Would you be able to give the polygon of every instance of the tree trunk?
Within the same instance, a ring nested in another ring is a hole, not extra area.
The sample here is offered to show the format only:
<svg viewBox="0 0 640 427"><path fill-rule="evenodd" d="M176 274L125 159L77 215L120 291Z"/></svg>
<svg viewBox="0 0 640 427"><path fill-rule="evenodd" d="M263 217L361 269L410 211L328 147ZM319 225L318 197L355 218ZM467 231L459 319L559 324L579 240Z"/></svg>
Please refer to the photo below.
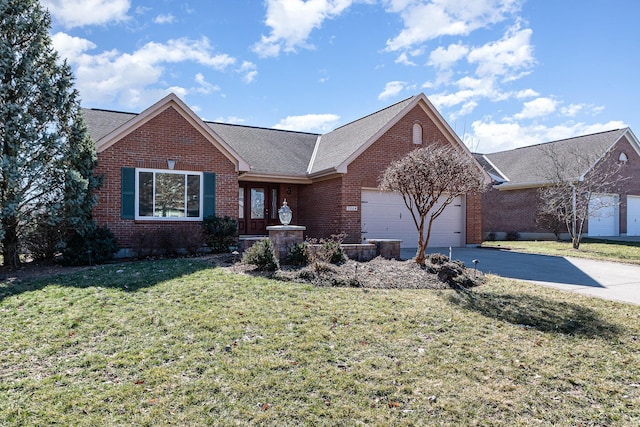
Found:
<svg viewBox="0 0 640 427"><path fill-rule="evenodd" d="M20 264L18 247L19 249L17 230L17 222L12 218L5 218L2 225L5 233L2 241L3 251L3 263L6 268L13 269L17 269Z"/></svg>
<svg viewBox="0 0 640 427"><path fill-rule="evenodd" d="M573 249L574 249L578 250L580 245L580 240L579 236L575 235L572 238L572 245Z"/></svg>
<svg viewBox="0 0 640 427"><path fill-rule="evenodd" d="M424 238L424 217L422 217L418 228L419 235L418 238L418 247L416 255L416 263L421 264L419 265L424 265L425 261L425 251L427 243Z"/></svg>

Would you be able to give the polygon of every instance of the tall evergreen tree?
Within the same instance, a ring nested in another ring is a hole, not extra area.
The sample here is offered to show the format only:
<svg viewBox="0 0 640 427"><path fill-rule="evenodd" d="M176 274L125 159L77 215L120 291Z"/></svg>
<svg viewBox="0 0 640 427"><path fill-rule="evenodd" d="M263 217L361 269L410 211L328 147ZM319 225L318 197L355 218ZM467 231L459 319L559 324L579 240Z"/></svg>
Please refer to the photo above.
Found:
<svg viewBox="0 0 640 427"><path fill-rule="evenodd" d="M100 181L92 174L96 161L95 148L89 138L81 115L77 91L73 87L72 72L66 61L61 61L54 49L49 34L51 19L49 13L41 7L37 0L0 0L0 143L1 147L0 172L0 234L4 266L18 267L20 247L29 232L46 221L58 229L63 239L71 230L82 235L94 226L91 220L91 208L95 202L92 192Z"/></svg>

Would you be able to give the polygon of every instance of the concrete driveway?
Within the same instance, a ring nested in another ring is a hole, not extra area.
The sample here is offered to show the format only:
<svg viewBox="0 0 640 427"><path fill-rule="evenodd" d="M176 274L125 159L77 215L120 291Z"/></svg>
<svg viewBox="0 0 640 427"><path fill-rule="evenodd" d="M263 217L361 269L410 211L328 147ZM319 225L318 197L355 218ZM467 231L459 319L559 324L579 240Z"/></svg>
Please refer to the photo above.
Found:
<svg viewBox="0 0 640 427"><path fill-rule="evenodd" d="M478 260L477 269L485 273L494 274L503 277L527 281L588 295L640 305L640 265L633 265L579 258L529 254L507 250L483 248L452 248L452 258L463 261L467 267L473 267L473 259ZM415 257L415 249L403 249L401 255L403 259L409 259ZM443 253L449 256L449 248L428 248L427 253Z"/></svg>

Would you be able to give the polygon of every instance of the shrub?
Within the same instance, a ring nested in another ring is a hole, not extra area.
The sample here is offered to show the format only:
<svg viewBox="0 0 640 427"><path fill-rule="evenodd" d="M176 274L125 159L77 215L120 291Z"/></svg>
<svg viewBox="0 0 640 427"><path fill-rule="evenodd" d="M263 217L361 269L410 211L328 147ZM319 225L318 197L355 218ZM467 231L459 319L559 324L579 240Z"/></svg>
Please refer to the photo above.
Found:
<svg viewBox="0 0 640 427"><path fill-rule="evenodd" d="M278 261L275 255L272 243L270 239L263 239L253 244L249 249L244 252L242 260L245 264L255 265L260 271L276 271L279 266Z"/></svg>
<svg viewBox="0 0 640 427"><path fill-rule="evenodd" d="M436 265L441 265L446 263L449 262L449 257L443 254L438 253L434 253L429 255L428 259L431 264Z"/></svg>
<svg viewBox="0 0 640 427"><path fill-rule="evenodd" d="M291 265L300 266L305 266L309 264L308 253L308 243L299 243L289 247L287 256L286 260L287 264Z"/></svg>
<svg viewBox="0 0 640 427"><path fill-rule="evenodd" d="M342 243L346 236L345 232L335 235L331 235L330 239L307 239L307 243L318 246L312 248L307 245L307 258L309 263L314 264L326 263L339 264L346 261L346 257L341 247Z"/></svg>
<svg viewBox="0 0 640 427"><path fill-rule="evenodd" d="M112 260L118 248L117 241L113 233L106 227L100 227L94 226L88 233L83 236L75 232L67 241L62 253L63 254L62 263L65 265L72 265L99 264Z"/></svg>
<svg viewBox="0 0 640 427"><path fill-rule="evenodd" d="M519 239L520 237L519 232L513 231L509 232L507 232L505 238L506 241L515 241Z"/></svg>
<svg viewBox="0 0 640 427"><path fill-rule="evenodd" d="M33 230L28 233L24 243L27 250L34 260L53 260L64 246L62 234L59 226L51 223L43 219L36 224Z"/></svg>
<svg viewBox="0 0 640 427"><path fill-rule="evenodd" d="M209 216L204 219L202 224L205 241L211 249L213 253L220 253L229 252L229 247L236 244L237 240L236 240L238 225L236 220L228 216L222 218L215 216Z"/></svg>

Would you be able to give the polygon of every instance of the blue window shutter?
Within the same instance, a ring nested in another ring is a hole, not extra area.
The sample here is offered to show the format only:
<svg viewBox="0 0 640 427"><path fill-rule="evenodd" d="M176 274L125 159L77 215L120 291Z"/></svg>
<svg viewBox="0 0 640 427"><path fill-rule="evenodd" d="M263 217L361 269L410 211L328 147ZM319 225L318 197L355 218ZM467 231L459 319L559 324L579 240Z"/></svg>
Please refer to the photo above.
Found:
<svg viewBox="0 0 640 427"><path fill-rule="evenodd" d="M121 219L135 219L135 168L129 168L123 167L121 170Z"/></svg>
<svg viewBox="0 0 640 427"><path fill-rule="evenodd" d="M215 173L207 172L203 172L203 192L204 196L203 201L203 218L210 216L215 215L216 211L216 178Z"/></svg>

